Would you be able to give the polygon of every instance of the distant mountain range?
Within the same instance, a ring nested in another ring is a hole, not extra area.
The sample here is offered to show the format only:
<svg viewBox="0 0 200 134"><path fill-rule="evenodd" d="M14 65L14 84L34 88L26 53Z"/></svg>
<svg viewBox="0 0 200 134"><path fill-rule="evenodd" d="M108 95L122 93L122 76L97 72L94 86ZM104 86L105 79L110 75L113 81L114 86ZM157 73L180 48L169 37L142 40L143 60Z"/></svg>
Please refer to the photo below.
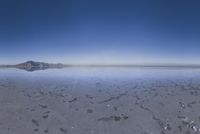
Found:
<svg viewBox="0 0 200 134"><path fill-rule="evenodd" d="M116 65L118 64L112 65L113 64L109 65L68 65L60 63L56 64L52 64L43 62L29 61L26 62L14 65L0 65L0 68L15 68L22 69L27 71L31 71L43 70L47 69L58 68L58 69L72 66L85 67L131 67L148 68L196 68L200 69L200 65L198 64L137 64L133 65L129 64L125 65Z"/></svg>
<svg viewBox="0 0 200 134"><path fill-rule="evenodd" d="M62 64L61 63L55 64L51 64L42 62L28 61L26 62L14 65L1 65L0 67L15 68L22 69L27 71L31 71L42 70L53 68L61 68L68 67L68 65Z"/></svg>

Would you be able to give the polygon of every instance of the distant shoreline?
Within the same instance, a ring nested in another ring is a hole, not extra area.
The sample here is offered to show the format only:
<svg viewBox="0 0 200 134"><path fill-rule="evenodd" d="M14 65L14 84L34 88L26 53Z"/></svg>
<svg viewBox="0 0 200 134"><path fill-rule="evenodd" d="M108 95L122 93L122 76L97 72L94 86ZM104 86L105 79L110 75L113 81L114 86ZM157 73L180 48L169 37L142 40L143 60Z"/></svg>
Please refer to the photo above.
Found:
<svg viewBox="0 0 200 134"><path fill-rule="evenodd" d="M167 64L169 65L163 64L139 64L133 65L129 64L131 65L126 64L118 65L117 64L113 65L102 65L104 64L100 65L82 65L84 64L79 65L75 64L77 65L70 64L72 65L68 64L70 65L61 64L63 65L59 66L63 68L68 67L164 67L164 68L166 67L175 68L173 67L177 68L175 67L180 68L178 67L183 68L200 68L200 65L187 64L183 65L179 64L181 65L175 64ZM14 68L18 67L18 65L0 65L0 68ZM34 66L32 67L36 67L38 66Z"/></svg>
<svg viewBox="0 0 200 134"><path fill-rule="evenodd" d="M146 68L200 68L200 65L65 65L61 67L47 67L50 68L60 68L75 67L128 67L139 68L137 67ZM0 68L19 68L15 65L0 65ZM37 68L37 66L33 66L32 68Z"/></svg>
<svg viewBox="0 0 200 134"><path fill-rule="evenodd" d="M93 67L110 68L114 67L116 68L120 68L124 67L129 68L168 68L185 69L200 69L200 65L196 64L137 64L133 65L129 64L120 64L122 65L117 64L103 65L104 64L94 65L85 65L81 64L79 65L68 65L60 63L55 64L42 62L28 61L26 62L14 65L0 65L0 68L15 68L24 70L32 72L33 71L41 70L52 69L60 69L70 67Z"/></svg>

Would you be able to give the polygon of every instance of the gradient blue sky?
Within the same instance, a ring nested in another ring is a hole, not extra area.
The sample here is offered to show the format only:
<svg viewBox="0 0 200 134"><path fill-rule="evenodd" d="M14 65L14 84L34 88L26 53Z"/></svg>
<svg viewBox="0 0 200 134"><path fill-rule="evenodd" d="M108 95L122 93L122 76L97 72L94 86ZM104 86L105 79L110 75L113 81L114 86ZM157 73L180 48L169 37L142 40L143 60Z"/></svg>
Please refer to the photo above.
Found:
<svg viewBox="0 0 200 134"><path fill-rule="evenodd" d="M28 60L33 60L49 62L60 62L74 64L127 64L150 63L189 63L200 64L200 0L18 0L0 0L0 64L11 64L21 62Z"/></svg>

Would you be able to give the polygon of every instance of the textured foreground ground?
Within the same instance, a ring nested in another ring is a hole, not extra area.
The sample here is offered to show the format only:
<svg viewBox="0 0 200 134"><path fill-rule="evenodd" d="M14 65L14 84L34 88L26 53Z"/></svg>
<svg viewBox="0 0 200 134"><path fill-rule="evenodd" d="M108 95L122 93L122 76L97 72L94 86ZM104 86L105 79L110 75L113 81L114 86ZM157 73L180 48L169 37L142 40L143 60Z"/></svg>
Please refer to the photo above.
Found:
<svg viewBox="0 0 200 134"><path fill-rule="evenodd" d="M200 133L200 83L199 79L186 78L172 79L115 79L94 79L92 78L87 80L83 79L58 79L56 80L43 78L34 80L30 79L8 77L10 78L0 78L0 134L196 134Z"/></svg>

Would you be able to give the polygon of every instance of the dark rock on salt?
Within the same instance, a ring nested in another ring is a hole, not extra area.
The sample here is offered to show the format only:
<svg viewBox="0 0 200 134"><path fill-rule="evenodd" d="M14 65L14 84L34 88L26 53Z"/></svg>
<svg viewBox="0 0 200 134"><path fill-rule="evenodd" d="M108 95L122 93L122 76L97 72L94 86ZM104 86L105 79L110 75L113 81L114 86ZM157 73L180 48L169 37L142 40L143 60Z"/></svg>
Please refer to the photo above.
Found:
<svg viewBox="0 0 200 134"><path fill-rule="evenodd" d="M39 126L39 122L36 120L32 119L32 123L36 126Z"/></svg>
<svg viewBox="0 0 200 134"><path fill-rule="evenodd" d="M88 113L93 113L93 110L92 109L88 109L87 112Z"/></svg>
<svg viewBox="0 0 200 134"><path fill-rule="evenodd" d="M67 129L63 128L60 128L60 131L63 133L67 133L68 132Z"/></svg>

